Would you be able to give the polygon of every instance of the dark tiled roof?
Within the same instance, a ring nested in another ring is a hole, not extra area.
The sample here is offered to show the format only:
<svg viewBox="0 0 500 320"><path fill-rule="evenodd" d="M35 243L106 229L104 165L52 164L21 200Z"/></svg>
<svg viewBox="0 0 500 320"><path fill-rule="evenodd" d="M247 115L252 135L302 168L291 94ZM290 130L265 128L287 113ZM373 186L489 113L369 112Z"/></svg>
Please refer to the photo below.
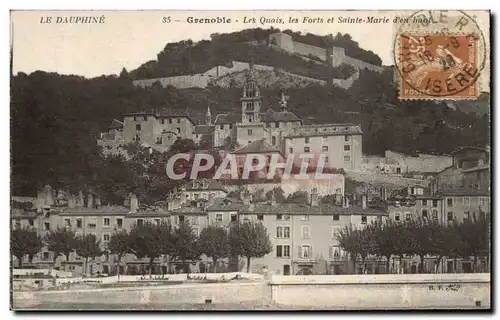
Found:
<svg viewBox="0 0 500 320"><path fill-rule="evenodd" d="M485 196L489 197L490 196L490 192L486 189L463 188L452 188L454 189L449 189L439 190L437 193L442 196Z"/></svg>
<svg viewBox="0 0 500 320"><path fill-rule="evenodd" d="M297 117L294 113L287 111L282 111L278 112L273 110L274 109L268 109L267 111L261 114L261 118L263 122L284 122L299 121L303 121Z"/></svg>
<svg viewBox="0 0 500 320"><path fill-rule="evenodd" d="M63 209L60 215L122 215L130 212L129 208L121 206L102 206L98 208L77 207L73 208L67 208Z"/></svg>
<svg viewBox="0 0 500 320"><path fill-rule="evenodd" d="M247 214L273 214L306 215L331 215L335 214L342 215L378 215L383 216L388 214L387 212L379 208L370 208L368 207L364 209L359 206L350 206L345 208L328 204L321 204L317 206L312 206L305 204L295 204L291 203L289 204L279 204L273 205L269 204L259 205L254 205L252 210L251 206L247 206L242 211Z"/></svg>
<svg viewBox="0 0 500 320"><path fill-rule="evenodd" d="M480 166L472 168L462 170L464 171L462 172L472 172L485 170L489 170L491 168L487 165L485 166Z"/></svg>
<svg viewBox="0 0 500 320"><path fill-rule="evenodd" d="M237 199L221 198L216 198L214 201L213 205L207 208L207 211L238 211L246 207L241 200Z"/></svg>
<svg viewBox="0 0 500 320"><path fill-rule="evenodd" d="M231 124L236 123L241 121L242 117L242 115L237 113L229 113L225 114L218 114L215 120L215 124Z"/></svg>
<svg viewBox="0 0 500 320"><path fill-rule="evenodd" d="M271 146L265 139L260 139L262 140L257 140L231 153L237 154L254 153L265 153L276 152L281 153L281 151L277 148Z"/></svg>
<svg viewBox="0 0 500 320"><path fill-rule="evenodd" d="M124 123L115 119L113 119L111 125L110 124L109 129L119 129L123 128L124 124Z"/></svg>
<svg viewBox="0 0 500 320"><path fill-rule="evenodd" d="M197 125L194 129L193 134L207 134L212 135L214 130L214 126L204 125Z"/></svg>

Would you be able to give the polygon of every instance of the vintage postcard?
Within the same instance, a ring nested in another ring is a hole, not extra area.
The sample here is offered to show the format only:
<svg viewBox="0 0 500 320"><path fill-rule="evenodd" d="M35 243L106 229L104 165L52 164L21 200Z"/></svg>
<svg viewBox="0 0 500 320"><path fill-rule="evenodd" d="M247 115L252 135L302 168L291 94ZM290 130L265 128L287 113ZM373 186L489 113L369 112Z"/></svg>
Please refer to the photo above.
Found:
<svg viewBox="0 0 500 320"><path fill-rule="evenodd" d="M490 12L449 10L374 11L35 11L11 11L11 202L10 223L11 309L18 310L428 310L491 310L490 75Z"/></svg>

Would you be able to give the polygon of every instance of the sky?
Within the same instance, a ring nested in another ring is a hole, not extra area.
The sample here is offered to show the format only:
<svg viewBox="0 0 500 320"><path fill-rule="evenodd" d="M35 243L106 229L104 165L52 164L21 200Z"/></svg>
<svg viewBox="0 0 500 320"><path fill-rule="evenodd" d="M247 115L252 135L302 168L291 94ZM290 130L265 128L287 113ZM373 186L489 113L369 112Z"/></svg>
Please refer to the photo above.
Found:
<svg viewBox="0 0 500 320"><path fill-rule="evenodd" d="M274 27L283 30L287 29L320 35L347 33L364 49L374 51L382 60L384 65L393 65L394 34L396 27L392 22L394 18L402 13L394 11L14 11L11 13L12 39L14 56L13 63L14 74L20 71L28 73L38 70L91 77L119 73L124 66L128 70L135 69L146 61L154 60L167 43L190 39L194 41L209 39L211 33L227 33L255 27L266 28ZM104 17L104 24L82 24L54 23L59 18L78 17ZM339 18L366 18L371 16L381 18L387 17L390 22L369 24L355 23L340 23ZM186 23L188 17L201 18L224 17L232 19L231 23L207 24ZM476 12L478 24L485 34L485 38L489 39L488 13ZM322 18L324 23L302 23L305 17ZM290 17L298 18L299 23L289 23ZM285 21L281 24L271 20L278 18ZM163 23L164 18L171 18L172 23ZM328 23L328 18L335 18L337 23ZM47 21L47 17L51 17L53 23L40 23ZM256 18L255 22L244 22L252 17ZM260 20L261 16L266 20L263 24Z"/></svg>

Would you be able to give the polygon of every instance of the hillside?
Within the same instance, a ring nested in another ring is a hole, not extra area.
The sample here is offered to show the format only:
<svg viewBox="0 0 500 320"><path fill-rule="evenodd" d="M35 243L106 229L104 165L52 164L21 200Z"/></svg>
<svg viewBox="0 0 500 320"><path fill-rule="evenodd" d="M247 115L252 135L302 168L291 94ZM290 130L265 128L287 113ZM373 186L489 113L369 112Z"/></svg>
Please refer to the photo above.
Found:
<svg viewBox="0 0 500 320"><path fill-rule="evenodd" d="M256 64L260 64L283 69L291 73L326 81L334 77L339 77L339 71L323 62L306 58L293 54L273 49L268 46L269 35L281 31L278 29L248 29L228 34L213 34L210 41L205 40L195 43L190 40L167 44L162 52L157 55L157 60L149 61L142 65L138 69L130 71L130 75L134 80L198 74L202 73L218 65L224 65L234 60L239 61L252 61ZM293 32L289 30L282 31L306 44L327 48L337 46L345 49L346 55L377 66L381 66L381 60L377 55L370 51L363 50L348 34L343 35L339 33L335 36L319 36L311 34L303 35L299 32Z"/></svg>
<svg viewBox="0 0 500 320"><path fill-rule="evenodd" d="M418 152L435 153L448 153L460 146L484 146L489 143L489 114L469 114L462 111L463 107L451 108L444 102L414 101L402 101L398 100L393 70L387 66L382 73L362 71L348 90L306 82L291 86L300 78L289 77L290 72L305 76L322 72L328 78L333 70L291 55L289 60L283 59L282 53L273 50L267 51L267 46L251 46L255 52L241 51L237 48L249 47L247 43L233 46L231 42L265 38L268 30L254 29L235 34L214 36L200 47L186 41L168 45L157 62L147 63L130 73L125 70L118 76L112 75L89 79L77 76L66 76L38 71L29 75L20 73L12 78L11 94L12 188L15 195L30 195L39 186L47 183L72 190L89 188L100 175L95 170L103 160L99 156L95 139L104 131L114 118L121 119L122 113L163 108L189 111L193 117L202 119L209 104L213 114L240 110L241 85L244 73L235 73L228 77L219 79L219 86L210 86L205 89L195 88L179 90L173 87L154 86L149 88L137 88L132 83L132 79L144 76L161 76L206 70L211 65L224 63L214 57L225 57L211 52L212 61L178 57L179 52L190 51L192 57L204 56L210 48L222 52L232 59L245 61L252 56L257 64L268 65L276 64L272 71L258 75L263 101L263 111L278 107L278 101L283 88L290 97L289 109L308 123L328 123L351 122L361 124L363 131L363 154L382 154L387 149L410 154ZM474 109L489 110L489 99L481 98ZM172 56L180 59L186 64L179 64ZM221 42L216 48L208 44ZM116 176L122 176L124 172L117 172Z"/></svg>

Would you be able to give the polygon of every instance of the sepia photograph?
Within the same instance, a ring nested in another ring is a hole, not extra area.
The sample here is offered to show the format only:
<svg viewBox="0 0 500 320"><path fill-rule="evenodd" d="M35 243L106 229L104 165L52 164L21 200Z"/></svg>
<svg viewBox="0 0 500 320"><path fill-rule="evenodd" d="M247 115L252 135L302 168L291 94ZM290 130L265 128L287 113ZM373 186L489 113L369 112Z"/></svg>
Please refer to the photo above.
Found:
<svg viewBox="0 0 500 320"><path fill-rule="evenodd" d="M10 309L16 311L108 310L201 311L235 310L254 311L467 310L491 312L491 213L490 10L372 10L124 11L72 11L10 10L10 28Z"/></svg>

